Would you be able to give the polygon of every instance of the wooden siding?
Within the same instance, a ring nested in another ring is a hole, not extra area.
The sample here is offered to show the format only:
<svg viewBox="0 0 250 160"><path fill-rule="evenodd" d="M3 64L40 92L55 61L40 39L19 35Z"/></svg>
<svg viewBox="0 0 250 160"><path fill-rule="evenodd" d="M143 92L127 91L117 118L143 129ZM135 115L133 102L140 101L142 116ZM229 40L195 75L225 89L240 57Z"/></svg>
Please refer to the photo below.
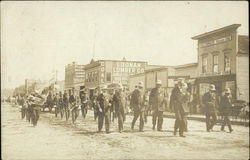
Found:
<svg viewBox="0 0 250 160"><path fill-rule="evenodd" d="M247 54L243 56L237 56L237 71L236 75L237 91L237 99L244 100L248 102L249 102L249 61L248 54Z"/></svg>

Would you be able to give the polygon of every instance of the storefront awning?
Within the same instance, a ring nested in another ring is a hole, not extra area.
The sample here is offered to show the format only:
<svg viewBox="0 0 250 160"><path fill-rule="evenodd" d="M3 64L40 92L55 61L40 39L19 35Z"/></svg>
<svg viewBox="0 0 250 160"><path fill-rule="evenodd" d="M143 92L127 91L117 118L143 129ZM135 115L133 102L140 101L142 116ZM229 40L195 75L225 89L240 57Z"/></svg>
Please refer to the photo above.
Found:
<svg viewBox="0 0 250 160"><path fill-rule="evenodd" d="M214 76L198 77L196 78L196 82L199 83L208 83L217 82L230 81L234 81L236 79L236 75L235 74L232 74L228 75L220 75Z"/></svg>

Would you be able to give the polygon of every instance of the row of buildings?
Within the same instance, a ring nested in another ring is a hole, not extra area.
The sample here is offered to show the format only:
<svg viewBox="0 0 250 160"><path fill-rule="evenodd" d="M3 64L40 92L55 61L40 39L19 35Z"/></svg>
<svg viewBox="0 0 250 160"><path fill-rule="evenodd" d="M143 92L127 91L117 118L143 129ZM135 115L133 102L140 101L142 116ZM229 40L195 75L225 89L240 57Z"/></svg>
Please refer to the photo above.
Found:
<svg viewBox="0 0 250 160"><path fill-rule="evenodd" d="M140 61L128 61L124 58L121 60L98 60L96 61L92 59L90 63L85 65L79 65L74 62L65 67L65 90L80 90L86 87L90 92L91 95L92 90L98 86L105 84L119 83L133 91L135 85L140 81L144 81L144 86L146 90L152 89L155 85L156 80L160 79L163 83L163 87L170 93L174 85L174 80L177 78L185 78L190 85L194 94L198 95L198 101L201 97L208 89L210 83L215 84L217 90L220 95L226 87L231 88L234 99L249 101L249 58L248 60L249 52L249 36L238 35L237 30L241 25L239 24L233 24L228 26L206 33L192 37L193 40L197 40L197 50L198 62L183 65L173 66L168 66L150 65L146 62Z"/></svg>

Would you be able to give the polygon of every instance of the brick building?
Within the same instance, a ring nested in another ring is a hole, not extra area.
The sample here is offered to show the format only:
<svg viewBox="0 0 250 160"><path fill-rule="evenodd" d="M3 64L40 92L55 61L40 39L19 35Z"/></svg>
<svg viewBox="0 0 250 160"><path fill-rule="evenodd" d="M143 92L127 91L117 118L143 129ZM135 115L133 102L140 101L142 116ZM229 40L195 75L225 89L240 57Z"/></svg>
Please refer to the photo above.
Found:
<svg viewBox="0 0 250 160"><path fill-rule="evenodd" d="M101 85L108 85L114 83L122 84L123 86L127 86L128 84L128 79L129 75L137 74L140 73L144 73L147 62L139 61L126 61L125 59L121 60L99 60L95 61L92 59L90 63L85 66L85 73L86 77L85 82L85 87L89 89L91 95L93 89Z"/></svg>
<svg viewBox="0 0 250 160"><path fill-rule="evenodd" d="M79 90L85 86L85 74L84 65L75 64L77 63L75 62L71 63L73 64L68 64L65 68L65 90L72 90L74 88L75 90Z"/></svg>

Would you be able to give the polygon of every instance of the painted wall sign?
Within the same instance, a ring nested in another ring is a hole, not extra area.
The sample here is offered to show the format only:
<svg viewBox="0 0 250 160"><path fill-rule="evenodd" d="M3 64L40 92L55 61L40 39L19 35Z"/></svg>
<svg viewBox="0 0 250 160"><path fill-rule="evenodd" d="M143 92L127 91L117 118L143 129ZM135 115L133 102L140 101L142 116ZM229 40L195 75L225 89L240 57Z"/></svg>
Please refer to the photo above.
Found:
<svg viewBox="0 0 250 160"><path fill-rule="evenodd" d="M205 47L209 46L214 45L228 41L230 41L232 38L232 36L228 36L226 37L225 37L211 41L203 43L201 43L201 47Z"/></svg>
<svg viewBox="0 0 250 160"><path fill-rule="evenodd" d="M116 73L126 73L131 74L144 73L145 64L144 63L132 62L113 62L113 72Z"/></svg>

